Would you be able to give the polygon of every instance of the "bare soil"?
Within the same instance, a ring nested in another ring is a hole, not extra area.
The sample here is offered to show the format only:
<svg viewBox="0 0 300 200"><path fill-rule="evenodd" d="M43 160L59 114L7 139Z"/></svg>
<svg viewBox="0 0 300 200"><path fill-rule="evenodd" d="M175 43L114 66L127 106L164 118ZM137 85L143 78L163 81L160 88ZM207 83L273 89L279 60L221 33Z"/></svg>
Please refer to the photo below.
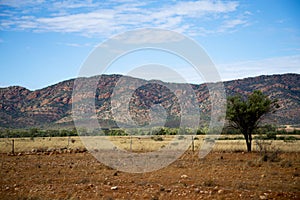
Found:
<svg viewBox="0 0 300 200"><path fill-rule="evenodd" d="M300 152L281 153L276 161L262 161L260 153L248 153L238 152L234 153L212 152L203 159L199 159L196 152L187 151L182 157L167 167L154 172L139 174L133 174L117 171L100 163L90 153L74 153L52 154L37 153L28 155L14 155L0 154L0 199L30 199L34 200L43 199L145 199L151 200L160 199L282 199L300 199Z"/></svg>

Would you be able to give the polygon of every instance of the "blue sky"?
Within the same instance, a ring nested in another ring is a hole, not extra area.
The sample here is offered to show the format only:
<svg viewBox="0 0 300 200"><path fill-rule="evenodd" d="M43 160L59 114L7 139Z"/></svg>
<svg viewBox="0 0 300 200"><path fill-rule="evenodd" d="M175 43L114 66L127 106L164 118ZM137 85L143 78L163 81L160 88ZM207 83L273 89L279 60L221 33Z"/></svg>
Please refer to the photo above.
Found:
<svg viewBox="0 0 300 200"><path fill-rule="evenodd" d="M300 73L300 12L300 1L283 0L225 1L134 1L130 0L110 1L85 1L7 0L0 0L0 87L15 85L21 85L32 90L41 88L67 79L76 77L82 64L93 49L100 43L117 34L138 28L147 28L151 27L167 29L181 33L197 41L205 50L215 64L223 81L228 80L265 74ZM187 70L184 74L190 74L186 77L188 82L199 83L200 80ZM115 66L108 72L127 74L123 67ZM132 59L131 64L139 64L136 59ZM120 64L129 65L129 61ZM174 68L178 67L173 60ZM152 56L148 56L149 62Z"/></svg>

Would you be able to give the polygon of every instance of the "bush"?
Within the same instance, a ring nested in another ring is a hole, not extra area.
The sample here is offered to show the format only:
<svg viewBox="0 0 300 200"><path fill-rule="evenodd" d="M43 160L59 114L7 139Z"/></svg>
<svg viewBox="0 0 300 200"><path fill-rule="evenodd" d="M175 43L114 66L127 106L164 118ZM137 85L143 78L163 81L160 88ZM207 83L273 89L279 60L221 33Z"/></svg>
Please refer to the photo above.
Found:
<svg viewBox="0 0 300 200"><path fill-rule="evenodd" d="M258 146L258 151L260 152L261 156L261 160L267 162L267 161L272 162L277 162L281 160L280 156L279 158L280 150L280 149L273 146L272 147L272 142L268 142L261 140L257 140L255 141L257 148Z"/></svg>
<svg viewBox="0 0 300 200"><path fill-rule="evenodd" d="M298 130L294 129L292 133L292 134L296 135L300 135L300 130Z"/></svg>
<svg viewBox="0 0 300 200"><path fill-rule="evenodd" d="M271 139L276 140L276 132L270 131L271 132L267 132L266 135L266 139Z"/></svg>
<svg viewBox="0 0 300 200"><path fill-rule="evenodd" d="M155 141L163 141L164 139L160 136L152 136L151 139Z"/></svg>
<svg viewBox="0 0 300 200"><path fill-rule="evenodd" d="M205 135L206 134L204 130L202 129L198 129L196 132L197 135Z"/></svg>
<svg viewBox="0 0 300 200"><path fill-rule="evenodd" d="M222 134L226 135L226 134L230 135L241 134L239 130L229 127L225 127L222 132Z"/></svg>
<svg viewBox="0 0 300 200"><path fill-rule="evenodd" d="M279 156L280 151L278 150L280 149L276 149L276 150L269 152L264 152L261 159L266 162L268 161L273 162L279 162L281 160Z"/></svg>
<svg viewBox="0 0 300 200"><path fill-rule="evenodd" d="M299 139L293 136L287 136L289 137L284 137L283 141L284 139L284 142L294 142Z"/></svg>

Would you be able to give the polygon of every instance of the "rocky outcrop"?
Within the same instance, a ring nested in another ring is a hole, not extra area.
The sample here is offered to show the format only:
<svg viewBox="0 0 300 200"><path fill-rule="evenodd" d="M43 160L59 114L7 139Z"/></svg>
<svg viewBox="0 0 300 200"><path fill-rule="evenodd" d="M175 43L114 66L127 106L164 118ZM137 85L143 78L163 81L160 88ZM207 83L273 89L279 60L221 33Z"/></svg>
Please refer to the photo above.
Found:
<svg viewBox="0 0 300 200"><path fill-rule="evenodd" d="M181 107L176 96L183 96L187 95L181 90L175 88L180 88L182 84L155 82L151 82L130 77L126 77L119 75L105 75L98 77L84 78L84 87L89 88L95 79L98 80L96 92L86 93L76 99L72 99L72 95L74 79L64 81L42 89L34 91L18 86L14 86L5 88L0 88L0 127L18 127L45 126L53 124L60 125L73 125L71 114L73 101L83 101L89 98L95 99L95 106L98 119L108 126L115 125L111 109L111 102L112 98L118 98L119 104L113 105L121 108L118 112L127 112L123 110L120 102L126 102L124 95L134 84L143 83L143 85L139 87L132 94L129 104L132 119L139 124L144 124L148 122L151 111L151 107L155 104L160 104L165 110L168 116L169 126L176 126L181 115ZM269 116L269 121L278 124L299 124L300 120L300 74L284 74L282 75L261 76L224 82L227 95L233 95L237 94L246 95L256 90L260 90L273 99L278 99L280 109L275 113ZM210 106L209 92L206 84L194 85L190 85L194 90L201 113L201 120L209 120ZM169 86L173 88L175 93L169 90ZM129 122L125 120L120 123L126 123ZM87 109L78 107L78 109Z"/></svg>

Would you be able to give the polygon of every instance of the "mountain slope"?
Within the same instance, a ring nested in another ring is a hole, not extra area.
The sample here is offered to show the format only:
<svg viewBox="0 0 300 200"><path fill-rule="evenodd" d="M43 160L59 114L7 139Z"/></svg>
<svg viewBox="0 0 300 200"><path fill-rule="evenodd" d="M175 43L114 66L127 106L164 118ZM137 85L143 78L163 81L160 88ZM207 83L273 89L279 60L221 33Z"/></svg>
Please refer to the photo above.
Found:
<svg viewBox="0 0 300 200"><path fill-rule="evenodd" d="M36 91L31 91L25 88L19 86L15 86L4 88L0 88L0 127L18 127L45 126L53 124L60 125L72 125L72 119L71 115L72 105L72 93L74 82L74 78ZM100 77L85 78L86 87L91 87L91 83L96 79L98 83L95 98L95 104L97 115L101 122L108 126L114 124L111 109L111 102L112 94L119 94L118 98L121 102L125 101L122 96L127 89L127 84L121 84L125 87L119 87L117 92L116 86L119 80L130 83L142 82L143 86L139 87L132 95L130 102L131 118L141 125L148 122L149 118L150 108L155 104L159 104L166 110L169 120L171 126L178 123L181 115L181 112L177 97L168 88L171 84L174 89L183 84L168 83L158 82L154 83L139 79L117 75L104 75ZM268 121L277 124L299 124L300 120L300 74L284 74L282 75L261 76L224 82L227 95L233 95L237 94L246 95L250 93L254 90L260 90L271 98L278 99L280 108L276 113L269 116ZM194 85L193 83L192 87L195 93L201 112L201 119L205 121L209 119L210 108L209 93L206 84ZM85 95L80 100L84 101L91 96ZM123 121L120 123L127 123L127 121Z"/></svg>

